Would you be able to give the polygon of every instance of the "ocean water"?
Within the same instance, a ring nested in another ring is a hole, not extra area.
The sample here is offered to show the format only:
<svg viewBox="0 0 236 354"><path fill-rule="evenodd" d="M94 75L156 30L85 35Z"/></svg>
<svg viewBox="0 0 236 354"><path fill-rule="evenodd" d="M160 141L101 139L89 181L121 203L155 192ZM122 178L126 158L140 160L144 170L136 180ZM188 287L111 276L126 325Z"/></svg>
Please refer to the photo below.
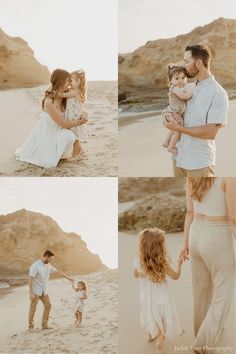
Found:
<svg viewBox="0 0 236 354"><path fill-rule="evenodd" d="M8 283L4 282L0 282L0 289L10 288L8 287L10 287Z"/></svg>

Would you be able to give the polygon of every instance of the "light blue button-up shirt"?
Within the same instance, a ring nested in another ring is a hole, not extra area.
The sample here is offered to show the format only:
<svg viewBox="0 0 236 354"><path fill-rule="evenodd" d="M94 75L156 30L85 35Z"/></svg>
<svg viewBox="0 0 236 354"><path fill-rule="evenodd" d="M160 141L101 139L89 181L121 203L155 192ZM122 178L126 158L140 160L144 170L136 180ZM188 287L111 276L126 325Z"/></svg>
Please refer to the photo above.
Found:
<svg viewBox="0 0 236 354"><path fill-rule="evenodd" d="M191 127L200 126L208 124L220 124L225 125L227 120L228 98L226 91L222 87L214 78L214 76L211 76L207 79L196 83L193 92L193 96L187 103L187 108L184 117L184 127ZM178 155L176 158L176 163L178 167L190 170L199 169L215 165L215 157L216 151L215 140L195 138L185 134L181 134L181 137L177 147L178 151Z"/></svg>

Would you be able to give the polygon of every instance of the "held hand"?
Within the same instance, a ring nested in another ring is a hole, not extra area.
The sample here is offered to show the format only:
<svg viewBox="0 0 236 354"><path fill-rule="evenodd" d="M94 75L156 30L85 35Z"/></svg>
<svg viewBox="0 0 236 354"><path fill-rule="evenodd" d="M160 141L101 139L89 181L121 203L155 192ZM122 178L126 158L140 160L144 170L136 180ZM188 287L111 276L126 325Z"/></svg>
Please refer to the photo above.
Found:
<svg viewBox="0 0 236 354"><path fill-rule="evenodd" d="M76 127L81 125L81 119L76 119L72 121L71 120L72 126L72 127Z"/></svg>
<svg viewBox="0 0 236 354"><path fill-rule="evenodd" d="M29 296L31 301L33 301L35 298L35 294L34 293L30 291L30 292Z"/></svg>
<svg viewBox="0 0 236 354"><path fill-rule="evenodd" d="M179 125L173 117L171 115L171 117L167 119L170 120L166 122L165 125L166 128L171 130L175 130L173 131L178 130L176 129L180 126Z"/></svg>
<svg viewBox="0 0 236 354"><path fill-rule="evenodd" d="M185 246L184 247L180 253L179 259L180 257L183 258L183 261L189 260L189 249L187 245Z"/></svg>

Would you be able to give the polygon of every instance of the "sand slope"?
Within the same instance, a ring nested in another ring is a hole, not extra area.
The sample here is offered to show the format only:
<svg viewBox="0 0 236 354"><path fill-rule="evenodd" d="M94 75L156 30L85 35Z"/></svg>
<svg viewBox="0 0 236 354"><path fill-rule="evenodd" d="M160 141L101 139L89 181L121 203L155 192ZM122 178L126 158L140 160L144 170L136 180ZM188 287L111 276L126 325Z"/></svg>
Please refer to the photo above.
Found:
<svg viewBox="0 0 236 354"><path fill-rule="evenodd" d="M74 320L70 307L73 302L74 293L69 282L63 279L57 280L53 280L49 282L49 292L52 305L50 324L55 329L46 331L41 331L39 326L42 312L42 305L38 304L35 322L37 329L32 333L27 331L28 289L26 286L18 288L11 294L0 300L0 313L1 311L0 324L1 329L0 336L1 347L0 353L34 354L32 353L47 354L74 353L83 354L117 354L117 270L107 270L98 273L94 273L86 276L80 276L75 278L85 280L89 289L86 313L82 324L80 328L75 328L73 324ZM16 321L16 317L21 321Z"/></svg>
<svg viewBox="0 0 236 354"><path fill-rule="evenodd" d="M136 254L136 249L137 235L121 233L119 235L119 354L155 354L155 343L148 343L146 340L146 334L144 330L140 328L139 311L139 297L138 281L133 276L133 260ZM185 335L178 337L173 341L167 341L165 346L167 354L180 353L191 354L190 346L193 340L193 325L192 302L191 277L190 262L184 264L181 278L177 281L170 281L170 287L178 312L182 325L185 330ZM225 329L218 345L235 345L234 330L235 326L234 317L235 313L232 308L230 315L226 323ZM183 239L183 233L181 233L167 235L167 242L170 255L174 262L177 258L182 245ZM181 347L181 344L184 349L178 351L175 346ZM235 353L235 346L233 350L227 352ZM211 354L216 354L213 350ZM221 351L217 353L224 354Z"/></svg>
<svg viewBox="0 0 236 354"><path fill-rule="evenodd" d="M41 101L46 86L40 86L35 88L17 89L4 91L0 91L1 117L2 126L0 130L0 175L5 176L117 176L117 140L118 140L116 115L117 115L117 82L88 82L88 101L85 108L88 112L89 117L88 128L89 137L88 142L83 144L84 149L87 150L87 156L80 161L68 162L60 162L56 168L45 169L29 164L16 161L14 155L15 150L23 143L35 124L41 111Z"/></svg>
<svg viewBox="0 0 236 354"><path fill-rule="evenodd" d="M172 171L172 166L171 155L166 149L162 147L167 131L163 126L162 119L158 113L150 118L136 119L132 116L128 121L126 118L126 123L122 125L122 119L119 131L119 176L128 177L164 177L173 176ZM234 177L236 174L236 145L235 141L236 121L235 117L236 111L236 100L230 101L228 119L228 125L219 131L216 140L216 149L217 147L215 175L217 176Z"/></svg>

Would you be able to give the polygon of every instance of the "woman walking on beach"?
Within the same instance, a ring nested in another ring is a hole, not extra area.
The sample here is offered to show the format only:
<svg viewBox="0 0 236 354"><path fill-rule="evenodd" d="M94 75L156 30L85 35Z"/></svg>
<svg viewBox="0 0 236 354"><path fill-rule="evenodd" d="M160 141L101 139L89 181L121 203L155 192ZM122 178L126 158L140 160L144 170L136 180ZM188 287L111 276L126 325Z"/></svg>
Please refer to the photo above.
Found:
<svg viewBox="0 0 236 354"><path fill-rule="evenodd" d="M72 121L68 121L64 119L64 114L67 100L60 97L59 93L65 91L69 85L70 75L67 71L59 69L55 69L51 75L51 88L45 92L45 96L42 102L43 111L41 117L38 121L28 137L21 147L17 149L15 155L17 160L24 161L38 166L47 168L56 167L60 159L70 159L73 155L74 146L76 137L73 132L68 129L76 127L84 123L82 117L77 117L77 119Z"/></svg>
<svg viewBox="0 0 236 354"><path fill-rule="evenodd" d="M190 255L192 271L194 314L194 325L195 339L193 345L195 353L202 354L206 354L211 352L208 348L216 345L220 337L232 303L233 302L235 279L235 262L233 238L235 234L236 210L236 178L225 178L203 177L201 178L188 178L186 193L187 205L187 213L185 223L185 244L180 256L186 259Z"/></svg>

